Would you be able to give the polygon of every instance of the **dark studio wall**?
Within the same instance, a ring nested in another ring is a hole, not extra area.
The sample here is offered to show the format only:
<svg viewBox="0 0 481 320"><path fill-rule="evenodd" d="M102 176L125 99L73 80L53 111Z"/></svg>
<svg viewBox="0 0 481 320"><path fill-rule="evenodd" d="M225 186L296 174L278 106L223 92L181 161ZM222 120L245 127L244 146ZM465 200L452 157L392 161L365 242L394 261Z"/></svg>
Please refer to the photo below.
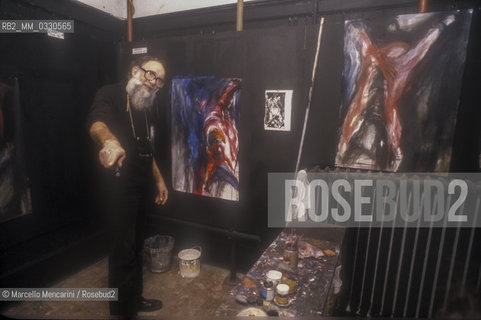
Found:
<svg viewBox="0 0 481 320"><path fill-rule="evenodd" d="M115 53L113 43L116 36L114 32L100 28L80 19L75 19L75 33L65 35L65 40L49 37L45 34L0 34L0 76L6 81L18 79L24 141L26 171L31 184L32 213L4 222L0 224L0 281L3 286L39 285L69 271L69 267L81 265L88 256L85 250L78 250L74 258L57 260L58 265L41 262L63 254L89 238L96 228L94 221L96 213L92 209L90 176L91 166L88 158L90 145L84 122L95 91L102 84L113 81L115 74L115 65L110 58ZM1 19L73 19L83 13L84 8L71 8L77 14L62 12L63 6L42 7L31 1L1 1L0 5ZM55 272L42 273L43 267Z"/></svg>
<svg viewBox="0 0 481 320"><path fill-rule="evenodd" d="M168 204L150 216L150 233L173 233L179 247L197 244L210 244L210 250L204 250L206 258L226 266L229 262L230 246L227 236L199 228L205 226L260 236L262 244L249 240L240 240L238 253L244 269L249 268L269 241L279 230L267 228L267 173L272 172L291 172L295 169L316 45L319 17L325 17L316 81L300 167L309 168L315 165L333 165L339 124L338 116L343 58L343 28L345 19L417 12L417 1L340 1L257 1L245 7L245 32L235 32L235 5L230 5L162 16L134 19L135 43L129 44L123 42L124 23L68 0L57 6L55 1L44 1L40 7L33 1L10 1L0 2L3 17L30 19L63 19L76 18L75 32L62 41L41 35L0 35L1 46L0 65L6 64L20 80L28 154L27 166L31 176L34 214L0 224L2 271L11 285L16 286L21 282L10 272L29 259L27 247L40 238L45 257L72 234L85 238L85 232L71 233L72 225L96 223L92 175L95 157L95 148L88 139L84 121L94 94L101 85L118 80L124 73L123 67L130 57L131 47L147 46L150 54L159 55L166 61L168 79L180 75L207 75L242 78L240 139L240 202L235 202L192 195L171 190ZM453 171L476 171L479 151L479 82L475 78L480 74L479 11L475 9L466 63L452 162ZM291 132L271 132L263 130L264 94L265 89L294 89ZM170 181L169 93L166 88L160 98L164 101L160 126L163 138L157 145L164 175ZM446 10L467 7L479 8L479 1L432 1L430 10ZM200 225L191 227L164 218L171 218ZM93 258L80 254L76 262L86 263ZM54 239L42 240L41 236L55 235ZM95 245L87 243L84 247L91 250ZM31 278L41 278L37 272Z"/></svg>

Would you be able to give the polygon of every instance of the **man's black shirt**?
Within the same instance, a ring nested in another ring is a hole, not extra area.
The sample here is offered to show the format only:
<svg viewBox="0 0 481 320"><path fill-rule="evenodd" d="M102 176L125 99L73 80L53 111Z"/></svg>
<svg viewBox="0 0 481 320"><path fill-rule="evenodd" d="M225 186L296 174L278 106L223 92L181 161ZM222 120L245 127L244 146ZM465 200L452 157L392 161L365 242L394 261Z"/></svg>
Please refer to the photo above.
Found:
<svg viewBox="0 0 481 320"><path fill-rule="evenodd" d="M136 138L140 139L140 143L144 143L149 135L151 120L150 112L138 111L131 105L131 111L134 130L132 129L132 125L127 107L127 95L124 82L105 86L99 89L96 95L88 117L88 128L97 120L105 123L114 136L117 138L126 153L126 157L123 163L118 180L122 181L127 187L136 187L152 181L152 157L143 157L139 156L139 143ZM146 116L147 120L148 126L146 123Z"/></svg>

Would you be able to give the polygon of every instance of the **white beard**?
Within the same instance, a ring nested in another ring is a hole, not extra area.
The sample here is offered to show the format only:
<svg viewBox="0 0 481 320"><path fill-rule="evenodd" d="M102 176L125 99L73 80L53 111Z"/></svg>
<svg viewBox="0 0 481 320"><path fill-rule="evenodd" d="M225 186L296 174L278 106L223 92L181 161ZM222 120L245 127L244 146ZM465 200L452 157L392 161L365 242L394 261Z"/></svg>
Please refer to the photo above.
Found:
<svg viewBox="0 0 481 320"><path fill-rule="evenodd" d="M140 79L139 81L140 72L136 73L128 82L126 86L126 90L130 98L130 100L135 110L139 111L150 110L152 106L157 93L158 89L152 90L150 93L145 91L142 87L143 83Z"/></svg>

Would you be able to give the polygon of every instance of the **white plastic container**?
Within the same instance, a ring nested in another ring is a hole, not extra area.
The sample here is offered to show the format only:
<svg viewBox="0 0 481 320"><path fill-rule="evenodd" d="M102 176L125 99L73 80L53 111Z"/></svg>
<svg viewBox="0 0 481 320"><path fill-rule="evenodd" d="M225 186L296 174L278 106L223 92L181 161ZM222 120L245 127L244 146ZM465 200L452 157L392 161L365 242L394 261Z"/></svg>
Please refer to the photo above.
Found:
<svg viewBox="0 0 481 320"><path fill-rule="evenodd" d="M282 277L282 273L280 271L274 270L269 270L266 274L266 280L271 281L273 284L274 288L279 284Z"/></svg>
<svg viewBox="0 0 481 320"><path fill-rule="evenodd" d="M183 250L178 253L179 263L179 268L181 276L185 278L193 278L198 276L200 272L200 265L201 247L194 247L192 248Z"/></svg>

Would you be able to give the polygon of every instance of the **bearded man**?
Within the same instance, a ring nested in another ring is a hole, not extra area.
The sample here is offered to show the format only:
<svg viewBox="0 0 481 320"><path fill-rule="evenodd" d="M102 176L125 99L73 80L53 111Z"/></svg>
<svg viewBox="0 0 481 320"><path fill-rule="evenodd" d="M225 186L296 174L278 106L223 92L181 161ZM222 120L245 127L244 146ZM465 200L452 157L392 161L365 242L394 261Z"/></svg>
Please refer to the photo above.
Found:
<svg viewBox="0 0 481 320"><path fill-rule="evenodd" d="M143 227L147 212L153 201L158 205L166 204L168 196L167 187L152 152L152 113L156 94L164 85L165 70L163 64L155 58L148 56L143 56L131 62L127 82L104 86L96 94L88 119L89 134L100 147L99 162L104 167L107 211L109 215L111 249L109 257L109 288L118 288L118 301L110 301L110 311L111 315L134 316L139 312L153 311L162 308L161 300L146 299L142 297L142 269Z"/></svg>

